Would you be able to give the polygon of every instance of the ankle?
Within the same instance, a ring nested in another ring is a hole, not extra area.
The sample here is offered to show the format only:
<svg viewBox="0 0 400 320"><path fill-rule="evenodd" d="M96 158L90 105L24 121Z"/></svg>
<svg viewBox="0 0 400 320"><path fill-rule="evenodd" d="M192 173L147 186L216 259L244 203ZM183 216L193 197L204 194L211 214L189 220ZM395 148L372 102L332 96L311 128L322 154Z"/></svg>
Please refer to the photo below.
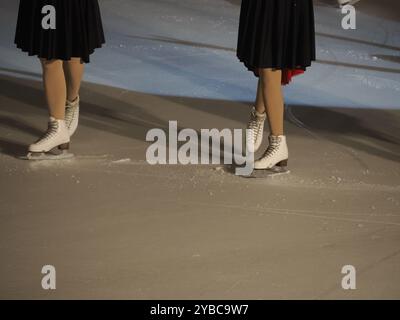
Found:
<svg viewBox="0 0 400 320"><path fill-rule="evenodd" d="M255 112L256 116L260 118L264 118L266 115L265 109L263 112L261 112L256 109Z"/></svg>
<svg viewBox="0 0 400 320"><path fill-rule="evenodd" d="M275 133L270 133L270 136L275 137L284 137L285 136L284 132L277 132Z"/></svg>
<svg viewBox="0 0 400 320"><path fill-rule="evenodd" d="M51 120L49 121L65 121L65 118L63 117L50 115L49 119Z"/></svg>
<svg viewBox="0 0 400 320"><path fill-rule="evenodd" d="M74 104L78 102L79 100L79 95L76 95L78 96L74 96L76 97L71 99L69 97L67 98L67 102L71 104Z"/></svg>
<svg viewBox="0 0 400 320"><path fill-rule="evenodd" d="M263 116L266 112L266 111L265 107L260 107L256 105L254 108L255 111L258 116Z"/></svg>

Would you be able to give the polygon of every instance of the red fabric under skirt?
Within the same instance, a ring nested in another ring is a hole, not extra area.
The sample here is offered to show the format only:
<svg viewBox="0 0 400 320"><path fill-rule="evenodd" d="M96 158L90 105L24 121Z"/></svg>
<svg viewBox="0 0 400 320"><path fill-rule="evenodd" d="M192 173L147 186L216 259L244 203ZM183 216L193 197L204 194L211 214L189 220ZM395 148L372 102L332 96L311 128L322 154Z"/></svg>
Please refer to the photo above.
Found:
<svg viewBox="0 0 400 320"><path fill-rule="evenodd" d="M291 82L293 77L299 75L303 74L305 71L301 69L296 69L292 70L286 69L282 71L282 85L287 85Z"/></svg>

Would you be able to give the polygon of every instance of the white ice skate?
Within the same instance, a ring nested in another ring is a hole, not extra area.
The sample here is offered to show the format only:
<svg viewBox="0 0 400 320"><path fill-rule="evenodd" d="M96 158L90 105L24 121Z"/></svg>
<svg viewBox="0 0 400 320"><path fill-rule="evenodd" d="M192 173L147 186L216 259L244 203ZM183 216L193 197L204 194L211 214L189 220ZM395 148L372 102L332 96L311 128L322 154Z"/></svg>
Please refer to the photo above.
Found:
<svg viewBox="0 0 400 320"><path fill-rule="evenodd" d="M29 160L53 160L68 159L74 156L68 152L70 140L70 137L64 120L57 120L51 116L48 124L48 128L45 134L35 143L29 146L29 152L26 158Z"/></svg>
<svg viewBox="0 0 400 320"><path fill-rule="evenodd" d="M65 113L65 121L70 137L72 137L76 131L79 123L80 100L79 96L72 102L67 100L66 104Z"/></svg>
<svg viewBox="0 0 400 320"><path fill-rule="evenodd" d="M269 138L269 146L262 158L256 161L254 165L254 173L255 177L259 177L280 174L285 174L290 172L287 168L288 160L288 149L286 141L286 136L274 136L270 135Z"/></svg>
<svg viewBox="0 0 400 320"><path fill-rule="evenodd" d="M266 113L261 114L253 107L250 115L250 119L247 126L248 131L246 137L246 143L248 151L253 152L253 153L257 152L260 147L263 140L264 125L266 118Z"/></svg>

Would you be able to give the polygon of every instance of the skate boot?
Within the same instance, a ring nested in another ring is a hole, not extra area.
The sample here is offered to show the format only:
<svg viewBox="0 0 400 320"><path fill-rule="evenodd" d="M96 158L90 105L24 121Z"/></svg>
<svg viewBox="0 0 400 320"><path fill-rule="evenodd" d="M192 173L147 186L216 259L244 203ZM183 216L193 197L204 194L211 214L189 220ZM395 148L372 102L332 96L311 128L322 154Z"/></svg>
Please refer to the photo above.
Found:
<svg viewBox="0 0 400 320"><path fill-rule="evenodd" d="M64 120L57 120L51 116L48 124L48 128L45 134L35 143L29 146L29 152L27 156L27 160L54 160L70 158L74 155L68 153L69 145L70 141L70 137ZM52 150L58 147L58 152Z"/></svg>
<svg viewBox="0 0 400 320"><path fill-rule="evenodd" d="M274 136L270 135L269 138L269 146L262 158L256 161L254 166L255 170L269 170L276 173L280 173L287 172L288 154L288 149L286 141L286 136Z"/></svg>
<svg viewBox="0 0 400 320"><path fill-rule="evenodd" d="M72 102L67 100L66 104L65 113L65 123L69 132L70 137L72 137L76 131L78 126L79 118L80 99L79 96Z"/></svg>
<svg viewBox="0 0 400 320"><path fill-rule="evenodd" d="M253 107L251 112L250 119L247 126L248 131L246 137L247 147L248 151L253 152L253 153L257 152L260 147L263 140L264 125L266 118L266 113L261 114Z"/></svg>

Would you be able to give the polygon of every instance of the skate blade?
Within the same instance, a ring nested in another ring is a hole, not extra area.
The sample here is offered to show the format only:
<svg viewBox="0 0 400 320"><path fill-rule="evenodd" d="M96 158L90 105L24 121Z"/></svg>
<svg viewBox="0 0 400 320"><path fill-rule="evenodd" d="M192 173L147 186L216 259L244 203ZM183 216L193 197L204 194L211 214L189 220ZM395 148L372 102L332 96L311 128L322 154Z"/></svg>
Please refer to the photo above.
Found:
<svg viewBox="0 0 400 320"><path fill-rule="evenodd" d="M255 179L262 178L267 178L284 175L290 174L290 170L289 170L285 167L280 167L276 166L270 169L258 170L253 170L252 174L249 176L246 177L249 178L257 178Z"/></svg>
<svg viewBox="0 0 400 320"><path fill-rule="evenodd" d="M58 160L65 160L73 158L74 156L73 154L68 152L69 151L63 151L59 153L34 153L30 152L25 156L20 159L33 161Z"/></svg>

